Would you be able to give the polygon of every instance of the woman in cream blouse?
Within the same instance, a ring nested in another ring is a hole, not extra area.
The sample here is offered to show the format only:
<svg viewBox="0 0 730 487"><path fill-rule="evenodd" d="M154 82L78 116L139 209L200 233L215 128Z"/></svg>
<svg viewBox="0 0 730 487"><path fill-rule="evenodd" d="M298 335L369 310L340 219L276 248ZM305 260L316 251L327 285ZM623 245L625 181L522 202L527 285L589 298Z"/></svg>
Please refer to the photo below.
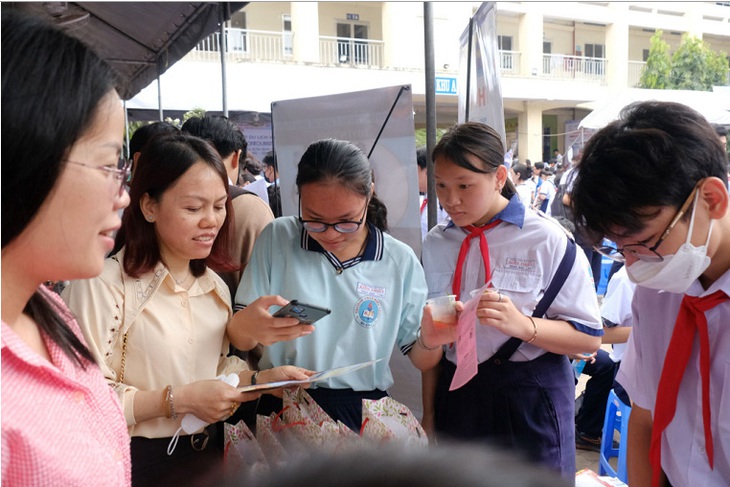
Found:
<svg viewBox="0 0 730 487"><path fill-rule="evenodd" d="M205 141L189 135L177 134L151 140L141 155L130 190L131 203L124 215L121 229L116 241L118 252L106 260L104 271L98 278L73 282L64 292L63 297L76 315L89 344L109 383L118 393L132 440L132 481L134 485L189 483L195 479L210 479L222 458L222 434L218 422L231 416L241 402L257 398L256 393L241 394L236 388L214 378L219 375L238 374L241 384L261 383L289 379L305 379L311 372L292 366L284 366L254 374L240 358L228 356L228 328L232 314L229 293L223 281L213 271L231 270L228 257L229 237L232 233L226 172L216 152ZM184 430L171 456L167 454L168 444L180 427L182 416L191 414L212 425L186 438ZM287 304L283 297L262 297L245 310L251 320L276 320L265 310L270 306Z"/></svg>

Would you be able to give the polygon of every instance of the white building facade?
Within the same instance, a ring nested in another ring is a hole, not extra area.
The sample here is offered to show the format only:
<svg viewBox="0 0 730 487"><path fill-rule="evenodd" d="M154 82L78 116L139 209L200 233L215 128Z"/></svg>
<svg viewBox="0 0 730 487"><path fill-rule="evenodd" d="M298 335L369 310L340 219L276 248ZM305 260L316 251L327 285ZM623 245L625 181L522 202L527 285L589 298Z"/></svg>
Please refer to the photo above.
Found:
<svg viewBox="0 0 730 487"><path fill-rule="evenodd" d="M498 43L508 143L517 140L519 160L546 161L555 147L564 152L566 126L590 113L579 105L609 98L637 85L655 30L661 29L672 53L679 45L683 32L704 40L714 50L730 53L730 2L496 2ZM227 27L226 71L228 110L269 113L272 101L348 92L402 84L412 84L416 129L425 126L425 94L423 2L252 2L233 16ZM161 77L163 108L186 111L198 107L213 111L222 109L220 50L219 35L209 37ZM437 124L444 128L456 122L460 37L479 2L433 2L437 105ZM158 108L156 82L128 103L131 108Z"/></svg>

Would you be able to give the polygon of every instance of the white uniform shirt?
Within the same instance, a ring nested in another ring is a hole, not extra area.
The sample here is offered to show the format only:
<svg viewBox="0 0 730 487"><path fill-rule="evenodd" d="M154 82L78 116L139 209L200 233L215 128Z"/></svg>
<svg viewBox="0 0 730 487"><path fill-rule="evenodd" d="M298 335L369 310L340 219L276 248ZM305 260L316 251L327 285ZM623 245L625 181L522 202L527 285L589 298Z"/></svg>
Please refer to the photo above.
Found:
<svg viewBox="0 0 730 487"><path fill-rule="evenodd" d="M608 284L606 293L601 306L601 316L615 325L622 327L631 327L633 320L631 306L636 285L630 281L624 264L611 278ZM626 343L618 343L613 345L613 349L609 357L615 362L621 361L626 348Z"/></svg>
<svg viewBox="0 0 730 487"><path fill-rule="evenodd" d="M512 300L521 312L530 316L548 286L564 255L567 236L558 223L534 211L527 211L515 194L504 210L496 216L503 223L485 232L489 247L493 285ZM595 336L603 334L597 299L588 262L583 252L578 251L570 275L545 315L550 318L569 321L580 331ZM424 243L422 256L430 297L451 294L454 271L460 248L467 232L450 222L437 225L430 231ZM463 271L460 296L462 301L469 299L469 292L484 285L484 268L478 237L471 240ZM510 337L489 326L477 325L476 331L478 359L480 363L491 357ZM512 357L513 362L532 360L545 353L544 349L528 344L522 344ZM456 350L456 346L447 349L446 357L455 362Z"/></svg>
<svg viewBox="0 0 730 487"><path fill-rule="evenodd" d="M545 213L548 215L551 215L550 203L555 196L556 190L554 183L551 179L545 179L542 183L539 189L539 194L545 195L545 199L542 201L536 200L535 206L539 208L546 201L548 202Z"/></svg>
<svg viewBox="0 0 730 487"><path fill-rule="evenodd" d="M315 331L309 335L265 347L260 364L261 369L290 364L318 371L382 358L387 359L372 366L321 382L316 385L335 389L350 388L357 391L386 390L394 383L388 361L395 345L406 355L416 341L427 292L423 270L412 249L369 224L370 231L363 256L341 263L309 236L295 217L281 217L269 224L257 239L251 258L240 283L235 300L237 305L250 303L260 296L276 294L306 303L330 308L333 312L315 323Z"/></svg>
<svg viewBox="0 0 730 487"><path fill-rule="evenodd" d="M516 185L516 189L520 199L524 206L530 207L535 193L535 185L529 180Z"/></svg>
<svg viewBox="0 0 730 487"><path fill-rule="evenodd" d="M714 447L714 471L710 469L705 449L699 364L699 341L695 336L692 354L680 385L675 416L662 435L661 464L673 486L727 487L730 480L730 301L726 301L705 313L708 324L710 351L710 393L711 425ZM663 364L683 295L654 290L637 286L633 303L634 324L617 379L624 387L635 404L654 413L656 396ZM721 289L730 296L730 270L705 291L697 280L687 291L687 295L704 296Z"/></svg>

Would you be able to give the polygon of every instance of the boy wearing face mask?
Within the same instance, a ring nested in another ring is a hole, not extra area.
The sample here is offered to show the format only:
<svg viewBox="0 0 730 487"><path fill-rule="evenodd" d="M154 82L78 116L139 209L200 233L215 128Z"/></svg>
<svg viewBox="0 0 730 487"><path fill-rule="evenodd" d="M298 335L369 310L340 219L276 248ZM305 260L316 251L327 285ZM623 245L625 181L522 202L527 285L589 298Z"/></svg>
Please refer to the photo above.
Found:
<svg viewBox="0 0 730 487"><path fill-rule="evenodd" d="M596 247L598 251L616 260L625 260L628 275L637 285L633 303L634 326L617 380L624 386L633 402L628 435L628 481L632 487L649 485L696 486L726 486L730 477L730 318L730 219L724 152L710 124L698 113L684 105L651 101L626 106L619 119L598 132L586 146L573 194L573 207L577 221L583 221L588 229L615 242L616 248ZM610 205L605 201L605 187L612 188Z"/></svg>

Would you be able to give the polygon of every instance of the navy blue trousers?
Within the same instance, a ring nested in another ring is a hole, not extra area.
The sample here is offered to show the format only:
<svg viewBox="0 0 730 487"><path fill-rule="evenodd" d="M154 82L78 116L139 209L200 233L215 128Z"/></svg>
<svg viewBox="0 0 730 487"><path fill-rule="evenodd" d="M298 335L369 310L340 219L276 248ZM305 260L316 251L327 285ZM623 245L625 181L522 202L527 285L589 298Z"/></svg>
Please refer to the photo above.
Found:
<svg viewBox="0 0 730 487"><path fill-rule="evenodd" d="M498 365L489 360L480 364L477 376L461 388L454 391L448 391L456 366L444 358L437 387L435 406L435 426L439 438L446 439L480 441L499 447L512 448L525 454L527 458L560 473L564 478L575 479L575 434L574 419L575 385L573 371L566 356L547 353L534 360L527 362L503 361Z"/></svg>
<svg viewBox="0 0 730 487"><path fill-rule="evenodd" d="M583 373L591 377L586 384L583 402L575 418L576 430L584 435L592 437L601 437L609 391L613 388L617 367L605 350L599 349L594 363L586 362Z"/></svg>

